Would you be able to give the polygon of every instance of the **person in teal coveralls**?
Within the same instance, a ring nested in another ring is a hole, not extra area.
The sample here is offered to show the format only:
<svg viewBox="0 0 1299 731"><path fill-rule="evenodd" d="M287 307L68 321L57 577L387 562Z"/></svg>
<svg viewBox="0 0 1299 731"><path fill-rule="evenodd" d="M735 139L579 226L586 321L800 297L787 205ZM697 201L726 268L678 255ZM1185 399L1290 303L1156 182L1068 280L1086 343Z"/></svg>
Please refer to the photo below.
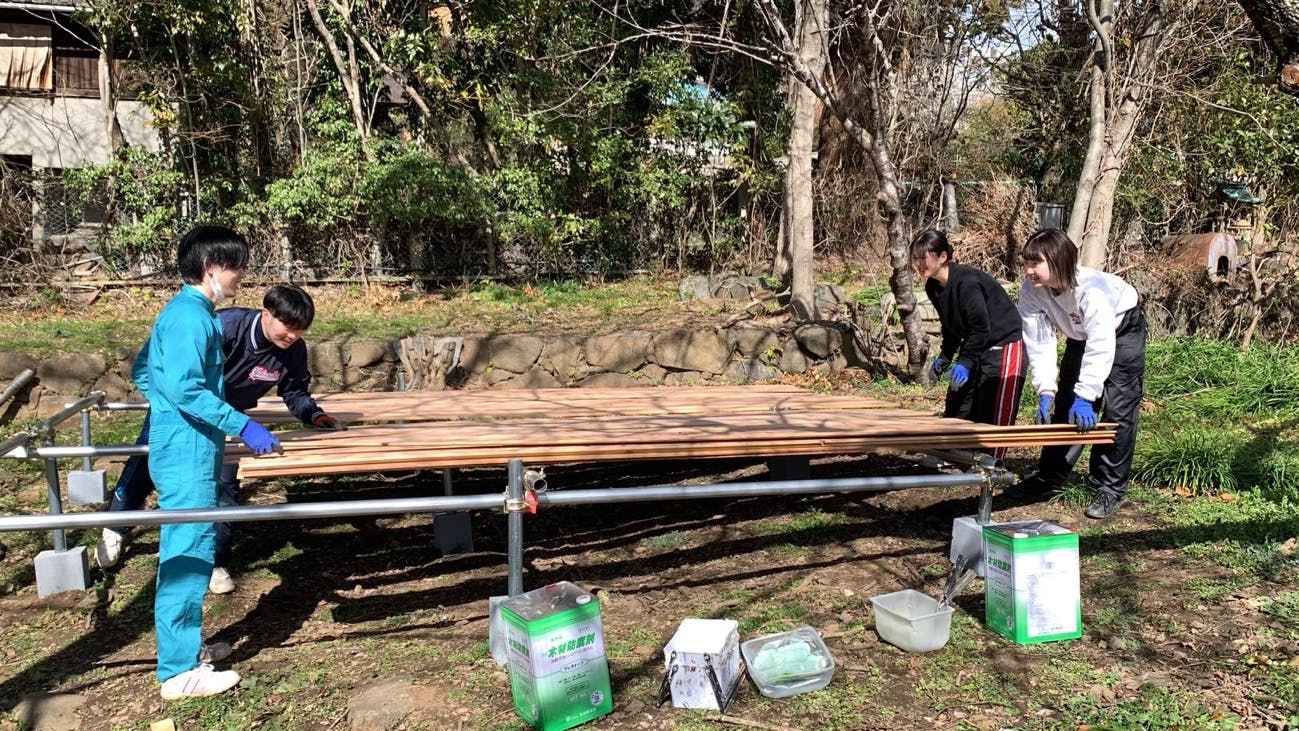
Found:
<svg viewBox="0 0 1299 731"><path fill-rule="evenodd" d="M243 237L226 227L197 226L181 238L176 262L185 286L163 306L131 371L135 382L150 404L148 471L157 488L160 509L214 508L226 435L238 435L255 454L266 454L280 447L277 439L264 427L224 401L222 331L214 306L236 291L248 260L248 247ZM208 662L230 653L203 646L201 634L202 603L214 564L215 524L210 522L162 525L155 602L157 669L163 699L215 695L236 686L241 678L234 670L217 671Z"/></svg>

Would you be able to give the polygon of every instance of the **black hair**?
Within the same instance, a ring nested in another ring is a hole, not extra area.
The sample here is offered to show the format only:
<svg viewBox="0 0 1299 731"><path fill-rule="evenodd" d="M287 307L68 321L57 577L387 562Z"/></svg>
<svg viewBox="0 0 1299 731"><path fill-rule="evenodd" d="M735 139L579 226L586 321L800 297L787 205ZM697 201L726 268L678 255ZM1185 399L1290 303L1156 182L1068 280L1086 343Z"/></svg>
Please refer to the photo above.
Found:
<svg viewBox="0 0 1299 731"><path fill-rule="evenodd" d="M1021 259L1026 262L1046 261L1050 267L1052 284L1050 289L1061 292L1077 287L1078 248L1065 232L1055 228L1040 230L1032 235L1024 244L1021 254Z"/></svg>
<svg viewBox="0 0 1299 731"><path fill-rule="evenodd" d="M311 297L304 289L291 285L275 285L267 289L263 299L263 306L274 317L289 328L296 330L307 330L314 320L314 303Z"/></svg>
<svg viewBox="0 0 1299 731"><path fill-rule="evenodd" d="M177 255L177 266L183 282L196 286L202 282L207 267L213 265L229 270L242 270L247 267L249 256L247 243L243 236L224 226L198 225L188 232L180 239Z"/></svg>
<svg viewBox="0 0 1299 731"><path fill-rule="evenodd" d="M950 262L954 258L954 251L944 232L934 229L928 229L915 236L910 245L910 256L914 258L928 253L939 254L946 253Z"/></svg>

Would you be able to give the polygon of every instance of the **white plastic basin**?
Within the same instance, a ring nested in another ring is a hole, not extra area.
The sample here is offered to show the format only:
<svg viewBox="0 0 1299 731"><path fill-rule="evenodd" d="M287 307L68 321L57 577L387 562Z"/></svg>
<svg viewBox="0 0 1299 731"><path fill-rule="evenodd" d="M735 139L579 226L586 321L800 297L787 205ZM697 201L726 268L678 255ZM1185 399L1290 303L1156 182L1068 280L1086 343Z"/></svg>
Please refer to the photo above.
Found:
<svg viewBox="0 0 1299 731"><path fill-rule="evenodd" d="M950 635L951 616L954 610L951 606L939 607L936 599L912 589L904 590L872 597L877 632L884 641L911 652L926 652L939 649L947 643Z"/></svg>

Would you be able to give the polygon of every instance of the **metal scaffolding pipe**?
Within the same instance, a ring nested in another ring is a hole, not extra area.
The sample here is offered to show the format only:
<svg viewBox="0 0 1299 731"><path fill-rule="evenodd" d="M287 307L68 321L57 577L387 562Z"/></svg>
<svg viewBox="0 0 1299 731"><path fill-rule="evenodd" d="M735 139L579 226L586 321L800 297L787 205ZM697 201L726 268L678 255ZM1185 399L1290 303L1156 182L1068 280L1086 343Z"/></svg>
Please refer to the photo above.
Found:
<svg viewBox="0 0 1299 731"><path fill-rule="evenodd" d="M104 410L108 411L121 410L148 410L150 407L148 401L142 402L105 402L98 404L93 407L97 410Z"/></svg>
<svg viewBox="0 0 1299 731"><path fill-rule="evenodd" d="M537 495L538 505L572 505L596 503L743 497L777 494L810 494L840 492L873 492L925 487L950 487L982 485L985 479L984 475L977 473L885 477L801 480L778 482L761 482L703 485L641 487L550 491ZM988 480L1000 484L1009 484L1013 477L1008 473L989 475Z"/></svg>
<svg viewBox="0 0 1299 731"><path fill-rule="evenodd" d="M52 435L55 426L69 418L90 407L102 402L106 394L102 391L92 391L90 394L74 402L65 405L63 409L44 420L37 427L37 432L42 438Z"/></svg>
<svg viewBox="0 0 1299 731"><path fill-rule="evenodd" d="M83 410L80 415L80 434L81 438L80 445L84 447L90 447L91 430L90 417L90 412L87 410ZM92 468L91 456L88 454L82 457L82 469L89 472Z"/></svg>
<svg viewBox="0 0 1299 731"><path fill-rule="evenodd" d="M28 531L54 529L75 529L198 522L244 522L330 518L345 518L365 516L428 513L454 510L501 509L504 498L500 493L468 496L382 499L175 510L102 511L52 515L0 516L0 532Z"/></svg>
<svg viewBox="0 0 1299 731"><path fill-rule="evenodd" d="M523 476L524 469L522 460L515 458L509 461L508 466L507 506L508 572L507 594L512 597L523 593L522 569L523 551L523 515L521 503L524 497Z"/></svg>
<svg viewBox="0 0 1299 731"><path fill-rule="evenodd" d="M24 454L12 456L17 457L28 457L25 453L25 449L34 435L27 432L19 432L0 442L0 457L5 457L10 456L9 453L16 450L24 450Z"/></svg>
<svg viewBox="0 0 1299 731"><path fill-rule="evenodd" d="M57 460L51 459L45 459L45 469L49 510L52 517L61 515L62 511L61 498L59 490L59 477ZM61 552L67 550L66 539L64 530L60 528L53 531L52 536L54 549Z"/></svg>
<svg viewBox="0 0 1299 731"><path fill-rule="evenodd" d="M0 405L2 405L20 391L35 375L35 370L28 368L19 373L3 390L0 390Z"/></svg>
<svg viewBox="0 0 1299 731"><path fill-rule="evenodd" d="M502 494L382 499L177 510L105 511L52 515L0 516L0 532L150 525L192 522L243 522L367 516L501 508L504 503ZM722 485L659 486L550 491L536 495L538 505L552 506L682 499L728 498L767 495L896 490L923 487L954 487L983 484L984 474L958 474L737 483ZM1009 484L1014 478L1009 472L990 474L987 479L994 484ZM510 518L517 518L520 556L522 544L522 511L510 511ZM522 500L521 463L518 500Z"/></svg>
<svg viewBox="0 0 1299 731"><path fill-rule="evenodd" d="M145 455L149 453L147 444L143 445L89 446L54 446L40 447L28 450L30 456L59 459L70 458L107 457Z"/></svg>

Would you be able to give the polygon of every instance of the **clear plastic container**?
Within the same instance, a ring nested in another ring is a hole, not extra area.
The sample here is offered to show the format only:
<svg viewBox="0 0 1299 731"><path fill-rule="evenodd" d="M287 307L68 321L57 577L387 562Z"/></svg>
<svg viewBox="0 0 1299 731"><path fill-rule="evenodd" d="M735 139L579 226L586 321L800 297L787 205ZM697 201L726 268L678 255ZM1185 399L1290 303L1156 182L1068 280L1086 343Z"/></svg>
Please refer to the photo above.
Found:
<svg viewBox="0 0 1299 731"><path fill-rule="evenodd" d="M884 641L911 652L927 652L939 649L947 643L950 635L951 617L954 610L952 606L938 607L938 600L911 588L872 597L877 632Z"/></svg>
<svg viewBox="0 0 1299 731"><path fill-rule="evenodd" d="M788 631L760 636L741 643L741 650L749 675L762 695L772 698L780 698L825 687L831 681L835 666L831 654L814 628L804 625Z"/></svg>

